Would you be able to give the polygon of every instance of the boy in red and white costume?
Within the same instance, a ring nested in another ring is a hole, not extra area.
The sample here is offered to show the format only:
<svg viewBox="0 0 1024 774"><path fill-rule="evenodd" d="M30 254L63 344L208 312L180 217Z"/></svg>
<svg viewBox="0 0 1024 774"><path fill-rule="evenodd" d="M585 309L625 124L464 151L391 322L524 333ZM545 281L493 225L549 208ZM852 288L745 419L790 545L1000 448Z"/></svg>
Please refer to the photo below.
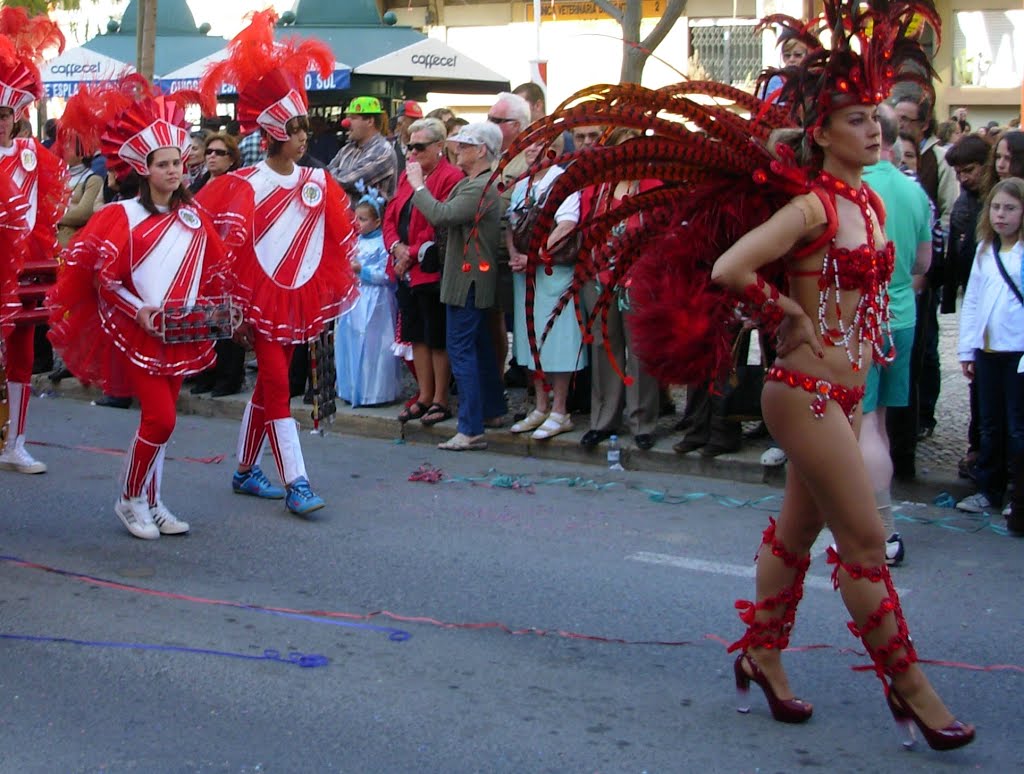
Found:
<svg viewBox="0 0 1024 774"><path fill-rule="evenodd" d="M50 338L71 372L82 381L100 383L108 393L135 396L141 405L140 425L129 452L115 513L133 536L145 539L189 532L189 524L171 513L159 498L166 445L175 427L177 399L184 376L212 367L215 360L213 340L165 341L159 330L159 315L165 307L188 307L221 299L225 290L226 254L212 224L195 205L183 183L183 163L192 148L182 104L174 95L156 95L141 76L128 76L119 83L92 91L83 86L65 110L60 139L102 149L110 171L122 179L133 173L140 177L139 198L107 204L74 237L63 254L65 265L50 298Z"/></svg>
<svg viewBox="0 0 1024 774"><path fill-rule="evenodd" d="M354 302L358 287L348 259L355 249L355 233L346 195L324 170L296 166L305 152L308 135L307 100L303 84L306 72L315 64L324 75L335 66L333 53L319 41L274 42L274 11L255 13L250 24L229 43L229 59L211 66L199 84L208 113L212 113L220 85L234 83L239 95L237 115L243 134L261 130L268 144L268 159L254 166L221 176L204 187L196 199L209 212L232 255L233 287L245 310L246 333L257 355L258 375L253 395L244 415L238 443L238 468L232 483L235 492L271 499L286 497L287 509L300 516L324 507L324 501L312 491L306 473L297 427L291 416L288 370L294 345L310 341ZM257 463L268 438L285 489L272 485Z"/></svg>
<svg viewBox="0 0 1024 774"><path fill-rule="evenodd" d="M64 39L58 27L44 15L30 18L22 8L0 8L0 174L10 179L29 207L24 215L29 232L18 249L0 256L0 261L8 264L4 273L37 272L55 273L58 248L56 236L57 223L65 211L68 195L65 164L33 138L14 138L14 127L26 114L27 108L43 95L43 84L36 64L48 48L63 49ZM0 455L0 468L28 474L45 473L47 466L33 458L25 448L25 435L34 352L34 333L38 318L31 314L39 300L34 298L13 316L14 327L4 331L4 342L10 423L7 441ZM6 293L0 287L0 307L22 306L18 297L9 295L12 288L9 284Z"/></svg>

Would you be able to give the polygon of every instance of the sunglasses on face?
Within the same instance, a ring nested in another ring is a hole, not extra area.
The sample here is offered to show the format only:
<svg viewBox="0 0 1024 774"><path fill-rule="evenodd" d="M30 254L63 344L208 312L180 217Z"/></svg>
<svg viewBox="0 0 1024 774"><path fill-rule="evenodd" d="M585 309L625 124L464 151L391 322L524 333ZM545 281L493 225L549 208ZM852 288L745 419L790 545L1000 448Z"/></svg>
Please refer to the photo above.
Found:
<svg viewBox="0 0 1024 774"><path fill-rule="evenodd" d="M517 119L513 118L492 116L493 115L488 115L487 120L492 123L499 125L506 123L513 122L517 122Z"/></svg>
<svg viewBox="0 0 1024 774"><path fill-rule="evenodd" d="M418 152L422 152L435 143L433 141L428 143L410 143L405 146L408 153L409 152L415 151Z"/></svg>
<svg viewBox="0 0 1024 774"><path fill-rule="evenodd" d="M227 150L210 148L206 150L206 156L213 155L220 157L225 157L229 155L229 153Z"/></svg>

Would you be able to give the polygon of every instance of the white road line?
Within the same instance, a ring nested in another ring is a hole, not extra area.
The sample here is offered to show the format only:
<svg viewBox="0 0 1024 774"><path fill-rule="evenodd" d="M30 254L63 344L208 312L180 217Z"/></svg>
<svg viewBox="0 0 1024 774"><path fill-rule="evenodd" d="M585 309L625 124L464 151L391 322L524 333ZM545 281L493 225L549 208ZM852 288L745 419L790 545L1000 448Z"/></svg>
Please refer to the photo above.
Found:
<svg viewBox="0 0 1024 774"><path fill-rule="evenodd" d="M638 552L626 557L627 560L675 567L712 574L749 578L754 578L755 572L753 565L747 566L736 565L719 562L712 562L680 556L646 552ZM832 591L833 587L830 579L816 576L808 576L805 581L806 587ZM908 593L907 589L897 588L897 593L902 596Z"/></svg>

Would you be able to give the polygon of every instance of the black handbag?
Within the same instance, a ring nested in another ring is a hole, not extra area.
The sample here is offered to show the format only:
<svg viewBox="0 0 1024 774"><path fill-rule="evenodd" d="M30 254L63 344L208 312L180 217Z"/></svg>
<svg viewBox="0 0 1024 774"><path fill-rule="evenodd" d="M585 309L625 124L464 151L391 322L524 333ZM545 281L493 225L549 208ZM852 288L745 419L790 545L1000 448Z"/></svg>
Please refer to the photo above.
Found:
<svg viewBox="0 0 1024 774"><path fill-rule="evenodd" d="M424 252L420 265L421 270L426 273L441 273L443 269L447 247L448 231L446 227L435 227L434 242Z"/></svg>
<svg viewBox="0 0 1024 774"><path fill-rule="evenodd" d="M531 240L536 229L536 222L543 208L547 198L547 191L543 194L540 200L533 201L528 191L526 197L521 205L514 209L509 215L509 225L512 231L513 246L521 253L528 254ZM575 230L560 241L554 250L546 251L554 265L571 265L575 263L582 245L582 234Z"/></svg>
<svg viewBox="0 0 1024 774"><path fill-rule="evenodd" d="M723 413L727 419L735 421L758 421L762 420L761 401L765 370L763 348L761 354L761 362L756 364L739 363L739 354L748 350L740 345L744 339L750 337L749 331L738 336L733 348L733 366L723 388Z"/></svg>

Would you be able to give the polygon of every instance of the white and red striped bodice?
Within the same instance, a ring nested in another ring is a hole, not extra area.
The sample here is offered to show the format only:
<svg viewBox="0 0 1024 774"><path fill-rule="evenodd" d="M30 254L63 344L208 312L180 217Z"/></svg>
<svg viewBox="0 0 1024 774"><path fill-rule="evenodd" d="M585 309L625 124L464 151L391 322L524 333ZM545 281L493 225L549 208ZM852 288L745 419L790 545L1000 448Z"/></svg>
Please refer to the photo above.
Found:
<svg viewBox="0 0 1024 774"><path fill-rule="evenodd" d="M160 307L169 302L176 304L195 304L198 298L208 235L194 207L184 206L170 212L152 215L136 199L111 206L123 206L130 232L130 278L125 278L128 289L140 298L145 306Z"/></svg>
<svg viewBox="0 0 1024 774"><path fill-rule="evenodd" d="M291 175L281 175L272 171L264 163L237 173L248 181L254 192L254 222L252 226L254 248L259 264L274 283L283 288L294 289L301 287L315 274L323 257L325 222L326 188L325 172L321 169L297 167Z"/></svg>
<svg viewBox="0 0 1024 774"><path fill-rule="evenodd" d="M29 231L35 227L38 208L38 186L39 182L37 148L35 141L24 138L15 138L11 147L0 149L0 173L6 173L10 178L29 204L29 209L26 213L25 218Z"/></svg>

